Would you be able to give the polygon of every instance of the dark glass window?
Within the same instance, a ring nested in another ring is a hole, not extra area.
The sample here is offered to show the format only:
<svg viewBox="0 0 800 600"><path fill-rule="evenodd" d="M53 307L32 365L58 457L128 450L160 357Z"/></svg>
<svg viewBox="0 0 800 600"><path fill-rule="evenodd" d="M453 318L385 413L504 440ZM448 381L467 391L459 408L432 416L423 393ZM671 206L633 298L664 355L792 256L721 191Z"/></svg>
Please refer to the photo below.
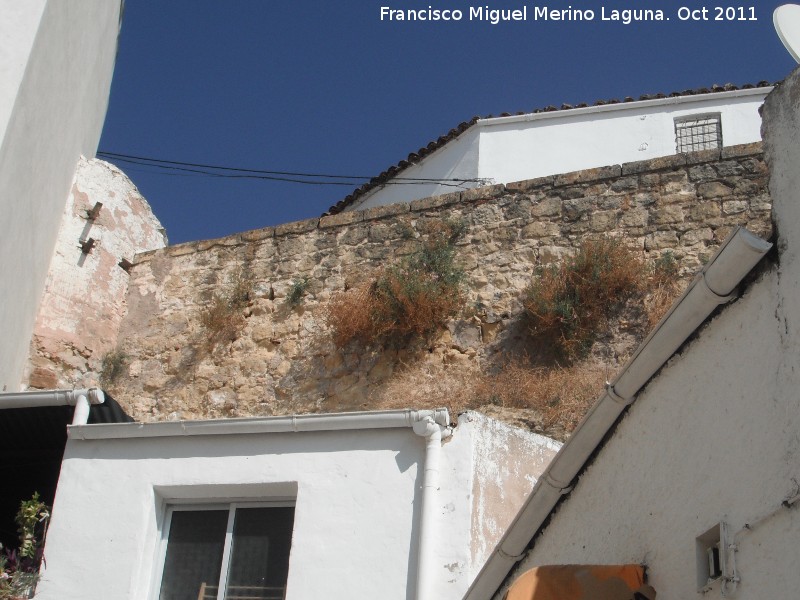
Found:
<svg viewBox="0 0 800 600"><path fill-rule="evenodd" d="M257 507L238 507L234 505L227 509L197 510L172 509L159 600L282 600L285 596L294 514L294 508L273 506Z"/></svg>

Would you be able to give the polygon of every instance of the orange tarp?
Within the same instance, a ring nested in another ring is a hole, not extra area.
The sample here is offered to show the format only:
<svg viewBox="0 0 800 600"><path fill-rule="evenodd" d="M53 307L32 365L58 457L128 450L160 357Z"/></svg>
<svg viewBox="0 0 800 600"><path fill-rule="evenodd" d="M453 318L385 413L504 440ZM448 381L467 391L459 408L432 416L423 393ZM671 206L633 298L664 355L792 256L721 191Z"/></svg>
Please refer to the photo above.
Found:
<svg viewBox="0 0 800 600"><path fill-rule="evenodd" d="M655 592L651 587L644 584L644 568L638 565L557 565L537 567L521 575L510 588L506 596L507 600L655 600Z"/></svg>

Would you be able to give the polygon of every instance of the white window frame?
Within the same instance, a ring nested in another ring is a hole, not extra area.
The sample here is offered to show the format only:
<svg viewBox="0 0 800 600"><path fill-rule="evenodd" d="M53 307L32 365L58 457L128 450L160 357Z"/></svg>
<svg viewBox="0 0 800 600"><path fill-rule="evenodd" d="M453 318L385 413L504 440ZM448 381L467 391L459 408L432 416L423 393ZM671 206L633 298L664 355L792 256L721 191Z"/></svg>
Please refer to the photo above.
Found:
<svg viewBox="0 0 800 600"><path fill-rule="evenodd" d="M157 569L150 595L152 600L159 600L166 558L170 529L174 512L185 511L227 510L228 514L217 600L223 600L227 585L230 555L233 538L233 530L236 510L240 508L296 508L296 503L292 501L241 501L206 503L196 503L196 501L184 501L175 499L166 504L163 525L158 546L158 551L156 563Z"/></svg>

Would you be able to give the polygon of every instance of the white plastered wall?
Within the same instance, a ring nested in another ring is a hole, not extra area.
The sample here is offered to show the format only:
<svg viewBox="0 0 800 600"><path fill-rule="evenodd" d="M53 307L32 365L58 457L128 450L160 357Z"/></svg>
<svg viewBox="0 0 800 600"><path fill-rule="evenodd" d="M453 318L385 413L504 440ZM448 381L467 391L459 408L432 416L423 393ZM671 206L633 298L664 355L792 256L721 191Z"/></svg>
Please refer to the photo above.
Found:
<svg viewBox="0 0 800 600"><path fill-rule="evenodd" d="M722 584L717 580L703 597L697 591L695 539L721 520L728 524L736 548L735 560L739 582L734 595L739 600L797 597L800 581L796 562L800 523L797 506L786 508L782 503L800 493L800 351L800 209L797 192L800 180L796 167L800 159L798 106L794 99L800 92L797 72L766 101L764 128L781 263L771 267L751 285L742 298L722 311L640 394L632 408L540 536L517 573L541 564L644 563L659 600L722 599ZM733 585L726 590L733 597Z"/></svg>
<svg viewBox="0 0 800 600"><path fill-rule="evenodd" d="M506 183L545 176L671 155L676 153L675 119L692 115L714 113L721 113L723 145L728 146L759 141L761 120L758 112L766 92L760 90L738 91L716 94L712 97L681 97L672 102L666 100L644 101L629 105L614 105L531 115L531 120L497 119L480 122L480 156L478 177L491 179L496 183Z"/></svg>
<svg viewBox="0 0 800 600"><path fill-rule="evenodd" d="M171 500L220 501L242 498L261 501L295 495L296 505L287 599L322 597L347 600L372 597L413 600L415 592L421 495L420 475L425 455L425 439L407 428L304 433L234 434L83 441L70 438L66 450L45 551L46 565L35 597L42 600L148 599L160 570L157 545L165 507ZM499 424L480 415L463 414L453 436L443 443L435 526L431 536L436 562L432 597L461 599L484 558L482 548L493 548L495 532L476 526L472 513L480 503L481 515L501 523L501 531L519 507L559 445L551 440ZM86 557L102 557L102 569Z"/></svg>
<svg viewBox="0 0 800 600"><path fill-rule="evenodd" d="M480 120L461 135L399 174L402 178L460 178L474 180L459 187L453 187L432 183L419 183L411 185L387 185L371 191L346 210L358 210L428 197L475 187L481 182L502 184L575 171L672 155L676 153L675 118L720 112L724 147L761 141L759 109L769 89L762 88L626 103Z"/></svg>
<svg viewBox="0 0 800 600"><path fill-rule="evenodd" d="M57 0L0 0L0 13L3 17L0 27L0 73L3 83L0 93L0 210L3 226L0 242L2 298L0 302L0 329L4 332L0 346L0 390L16 391L19 386L38 303L43 289L61 218L79 155L94 156L105 116L115 57L121 4L118 0L83 0L76 2Z"/></svg>
<svg viewBox="0 0 800 600"><path fill-rule="evenodd" d="M402 171L397 177L406 179L473 179L477 177L478 169L478 149L479 136L474 126L419 163ZM369 208L454 192L465 188L476 187L475 182L456 187L455 182L404 182L396 179L397 184L390 184L376 189L357 201L349 210L363 210Z"/></svg>
<svg viewBox="0 0 800 600"><path fill-rule="evenodd" d="M260 486L272 485L277 497L286 497L280 483L297 486L296 508L288 586L291 598L334 598L375 597L406 600L413 589L408 570L415 571L416 544L411 533L419 519L414 508L418 494L415 482L425 443L409 429L338 432L207 436L191 438L162 438L69 442L61 473L46 550L47 565L36 594L41 600L148 599L153 577L160 569L155 564L159 526L167 499L156 491L168 487L171 498L196 495L194 486L204 486L201 498L252 497L260 501L269 500ZM103 557L100 569L88 556Z"/></svg>

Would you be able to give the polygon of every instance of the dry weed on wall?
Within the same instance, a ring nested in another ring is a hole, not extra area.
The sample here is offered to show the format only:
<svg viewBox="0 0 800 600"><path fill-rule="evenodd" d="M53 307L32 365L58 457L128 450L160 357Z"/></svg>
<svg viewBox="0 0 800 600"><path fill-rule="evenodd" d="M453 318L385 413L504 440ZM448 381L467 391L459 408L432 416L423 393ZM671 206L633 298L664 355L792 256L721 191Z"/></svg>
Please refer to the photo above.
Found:
<svg viewBox="0 0 800 600"><path fill-rule="evenodd" d="M532 334L557 348L562 362L535 363L527 356L508 357L501 363L488 367L477 360L458 360L453 362L436 355L421 356L415 363L399 365L391 379L371 394L376 409L447 406L453 415L467 409L482 409L506 420L514 421L514 413L527 412L526 424L555 437L564 438L572 431L601 392L605 381L613 375L608 367L582 358L598 346L609 343L609 331L619 327L617 315L626 306L625 316L638 315L633 326L635 342L642 340L671 304L678 292L677 265L669 254L649 265L619 240L603 238L585 243L574 256L563 263L542 270L527 292L525 307L533 318ZM417 329L413 318L399 330L396 321L398 313L390 311L390 303L380 290L397 285L394 297L402 296L407 280L392 274L381 273L375 281L338 297L329 307L329 322L339 347L355 340L368 344L392 335L402 337L425 329ZM443 312L427 311L417 297L415 305L402 314L419 316L429 329L445 321L456 307L439 300ZM624 360L633 349L632 345L619 359Z"/></svg>
<svg viewBox="0 0 800 600"><path fill-rule="evenodd" d="M455 264L455 234L451 228L436 229L415 253L379 272L373 281L333 297L329 303L326 318L334 342L340 349L353 341L368 346L378 344L403 347L415 340L427 338L459 312L465 302L461 285L465 275Z"/></svg>
<svg viewBox="0 0 800 600"><path fill-rule="evenodd" d="M532 368L521 361L511 361L495 374L486 374L473 362L464 362L456 365L439 362L422 361L409 365L404 365L392 379L375 394L376 409L405 408L409 406L432 408L445 405L454 415L469 409L480 409L506 420L513 421L515 413L526 411L530 413L526 425L560 439L565 439L571 433L602 390L608 373L606 369L593 364L586 363L565 368Z"/></svg>

